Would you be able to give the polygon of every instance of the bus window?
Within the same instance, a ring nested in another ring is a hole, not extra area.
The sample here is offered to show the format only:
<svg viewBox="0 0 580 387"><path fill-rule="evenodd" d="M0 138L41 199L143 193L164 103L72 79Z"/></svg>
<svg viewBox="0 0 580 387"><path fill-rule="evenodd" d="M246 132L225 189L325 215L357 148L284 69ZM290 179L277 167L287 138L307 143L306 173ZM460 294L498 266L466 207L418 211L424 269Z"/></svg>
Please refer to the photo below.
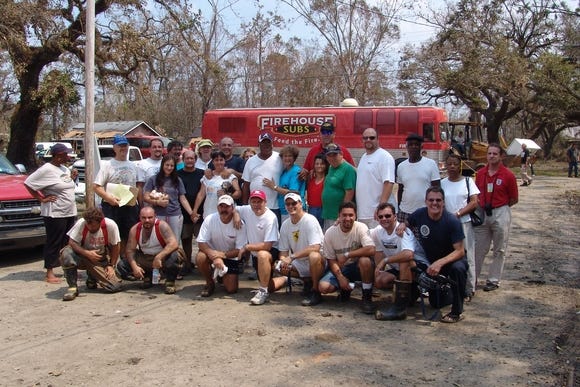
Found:
<svg viewBox="0 0 580 387"><path fill-rule="evenodd" d="M433 142L435 141L434 124L432 123L424 123L423 126L423 135L424 141Z"/></svg>
<svg viewBox="0 0 580 387"><path fill-rule="evenodd" d="M394 109L382 109L377 112L376 121L376 128L378 135L392 135L396 134L396 113Z"/></svg>
<svg viewBox="0 0 580 387"><path fill-rule="evenodd" d="M246 128L245 127L245 121L246 121L244 117L220 117L219 122L218 131L224 133L244 133Z"/></svg>
<svg viewBox="0 0 580 387"><path fill-rule="evenodd" d="M443 142L447 141L448 137L448 133L449 129L448 123L440 123L439 127L440 135L440 140Z"/></svg>
<svg viewBox="0 0 580 387"><path fill-rule="evenodd" d="M418 122L419 124L419 114L418 109L403 109L399 111L399 134L407 135L409 133L416 133L419 129Z"/></svg>
<svg viewBox="0 0 580 387"><path fill-rule="evenodd" d="M373 112L369 109L361 110L356 110L354 117L353 134L362 134L365 129L372 127L372 118Z"/></svg>

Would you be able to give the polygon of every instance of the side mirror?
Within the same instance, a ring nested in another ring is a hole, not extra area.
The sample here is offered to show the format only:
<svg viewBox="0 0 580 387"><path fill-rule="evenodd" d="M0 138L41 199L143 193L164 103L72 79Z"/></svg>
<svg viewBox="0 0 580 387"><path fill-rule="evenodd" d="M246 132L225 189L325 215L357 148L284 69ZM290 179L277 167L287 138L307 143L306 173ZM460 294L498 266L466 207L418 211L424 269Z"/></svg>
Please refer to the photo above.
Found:
<svg viewBox="0 0 580 387"><path fill-rule="evenodd" d="M27 173L26 172L26 169L24 165L20 164L15 164L15 167L23 174Z"/></svg>

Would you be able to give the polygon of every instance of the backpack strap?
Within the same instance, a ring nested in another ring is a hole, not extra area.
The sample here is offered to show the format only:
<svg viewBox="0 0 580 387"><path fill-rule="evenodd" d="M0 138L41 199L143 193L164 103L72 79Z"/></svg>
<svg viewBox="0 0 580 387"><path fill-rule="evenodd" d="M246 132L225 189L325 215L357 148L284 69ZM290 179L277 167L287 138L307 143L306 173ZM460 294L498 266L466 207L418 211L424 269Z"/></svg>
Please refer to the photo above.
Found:
<svg viewBox="0 0 580 387"><path fill-rule="evenodd" d="M100 226L104 237L105 245L106 246L108 246L108 231L106 225L105 219L104 217L101 221ZM81 246L84 245L85 238L89 231L87 226L85 222L85 224L82 233Z"/></svg>
<svg viewBox="0 0 580 387"><path fill-rule="evenodd" d="M159 219L156 219L154 225L156 236L158 240L162 247L166 247L166 243L160 230L160 223ZM140 243L140 239L142 227L142 222L138 222L140 223L137 223L136 234L136 239L138 246Z"/></svg>

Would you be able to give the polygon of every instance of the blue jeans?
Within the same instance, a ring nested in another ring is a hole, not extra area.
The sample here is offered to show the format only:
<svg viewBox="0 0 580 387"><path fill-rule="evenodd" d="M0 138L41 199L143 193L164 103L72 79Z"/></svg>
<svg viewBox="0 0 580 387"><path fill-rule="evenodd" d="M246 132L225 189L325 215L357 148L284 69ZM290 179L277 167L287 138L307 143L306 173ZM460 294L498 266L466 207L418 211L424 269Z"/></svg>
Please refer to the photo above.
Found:
<svg viewBox="0 0 580 387"><path fill-rule="evenodd" d="M315 207L309 206L308 210L308 214L309 213L317 218L322 229L324 226L324 220L322 217L322 207Z"/></svg>

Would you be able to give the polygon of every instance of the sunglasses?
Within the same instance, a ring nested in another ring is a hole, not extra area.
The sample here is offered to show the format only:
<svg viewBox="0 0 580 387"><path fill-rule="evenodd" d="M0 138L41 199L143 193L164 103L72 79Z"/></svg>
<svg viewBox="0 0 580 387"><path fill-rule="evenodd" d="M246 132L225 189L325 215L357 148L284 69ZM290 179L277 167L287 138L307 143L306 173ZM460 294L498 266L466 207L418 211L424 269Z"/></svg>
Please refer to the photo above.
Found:
<svg viewBox="0 0 580 387"><path fill-rule="evenodd" d="M323 135L330 135L334 133L334 131L322 130L321 133Z"/></svg>
<svg viewBox="0 0 580 387"><path fill-rule="evenodd" d="M285 202L285 205L288 207L292 207L297 205L297 202L295 201L293 202Z"/></svg>
<svg viewBox="0 0 580 387"><path fill-rule="evenodd" d="M389 219L394 215L390 214L387 214L383 215L378 215L378 219Z"/></svg>
<svg viewBox="0 0 580 387"><path fill-rule="evenodd" d="M366 141L367 140L375 140L376 138L376 136L363 136L362 139Z"/></svg>

